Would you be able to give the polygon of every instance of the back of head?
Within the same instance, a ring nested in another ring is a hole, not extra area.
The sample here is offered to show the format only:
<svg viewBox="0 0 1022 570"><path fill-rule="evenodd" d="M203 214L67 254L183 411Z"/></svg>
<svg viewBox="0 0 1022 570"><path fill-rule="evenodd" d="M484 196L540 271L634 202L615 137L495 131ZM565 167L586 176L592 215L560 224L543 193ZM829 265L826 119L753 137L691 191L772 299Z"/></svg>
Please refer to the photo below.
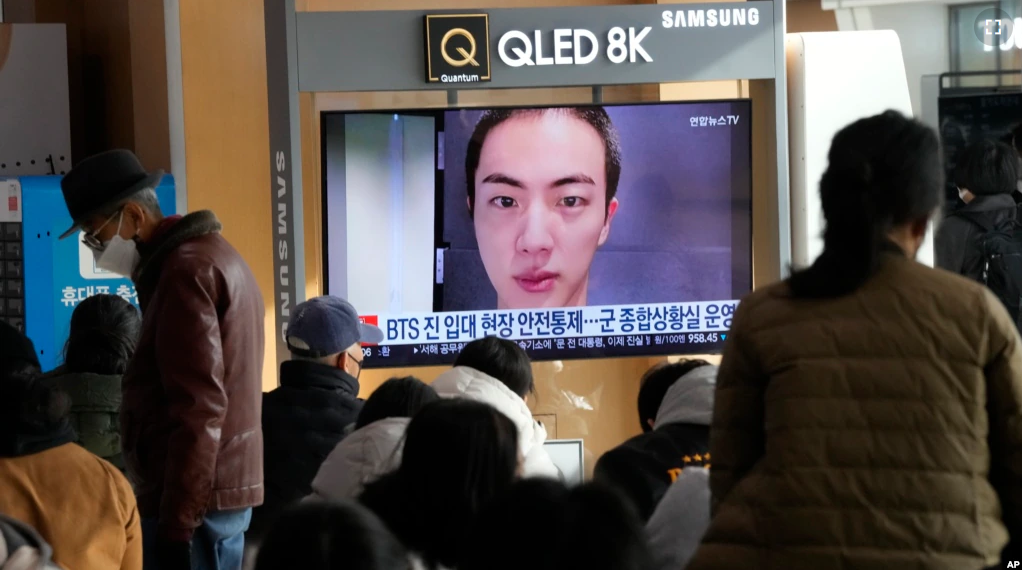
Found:
<svg viewBox="0 0 1022 570"><path fill-rule="evenodd" d="M409 423L400 466L397 471L368 485L360 500L381 516L400 539L410 548L422 554L429 562L455 567L466 534L479 510L510 486L515 478L518 466L517 430L513 422L489 405L463 399L440 400L424 407Z"/></svg>
<svg viewBox="0 0 1022 570"><path fill-rule="evenodd" d="M260 547L255 570L289 570L297 568L312 570L411 570L407 551L376 516L362 506L351 503L313 502L304 503L285 511L277 521Z"/></svg>
<svg viewBox="0 0 1022 570"><path fill-rule="evenodd" d="M702 366L710 366L709 362L697 359L681 360L674 363L666 362L658 364L650 368L643 376L640 382L640 389L638 397L638 408L640 423L644 432L651 431L664 397L668 391L681 377Z"/></svg>
<svg viewBox="0 0 1022 570"><path fill-rule="evenodd" d="M0 319L0 363L0 382L10 374L20 374L34 371L38 373L40 369L40 364L32 341L15 327Z"/></svg>
<svg viewBox="0 0 1022 570"><path fill-rule="evenodd" d="M520 481L482 512L469 542L470 546L460 570L519 570L526 567L535 570L559 570L563 568L584 568L588 570L643 570L652 567L642 523L627 503L612 490L591 483L570 490L558 481L538 479ZM529 539L522 541L521 529L529 529Z"/></svg>
<svg viewBox="0 0 1022 570"><path fill-rule="evenodd" d="M928 219L942 206L944 176L939 142L936 133L926 126L895 111L888 111L878 115L859 120L845 127L835 135L828 156L828 166L820 182L820 196L826 227L824 234L824 250L810 268L794 272L789 282L793 295L802 298L833 298L853 293L879 270L888 234L894 228Z"/></svg>
<svg viewBox="0 0 1022 570"><path fill-rule="evenodd" d="M461 352L453 365L473 368L500 381L519 396L524 397L534 391L534 382L530 359L523 349L514 342L493 336L489 336L468 343Z"/></svg>
<svg viewBox="0 0 1022 570"><path fill-rule="evenodd" d="M137 345L141 324L141 317L138 310L130 303L118 296L105 294L90 297L81 302L74 310L71 320L69 337L65 347L65 367L68 372L119 375L124 373Z"/></svg>
<svg viewBox="0 0 1022 570"><path fill-rule="evenodd" d="M1003 143L985 139L970 144L960 151L955 160L954 183L961 189L965 189L977 196L988 196L1002 194L1010 194L1015 191L1019 175L1019 159L1016 150Z"/></svg>
<svg viewBox="0 0 1022 570"><path fill-rule="evenodd" d="M65 420L71 405L66 395L41 380L41 372L33 344L25 335L5 322L0 321L0 405L0 436L31 433L45 433Z"/></svg>
<svg viewBox="0 0 1022 570"><path fill-rule="evenodd" d="M432 495L447 493L460 495L463 506L474 512L497 493L505 489L514 479L518 465L518 432L513 422L488 404L463 399L439 400L426 406L413 417L407 429L401 464L398 473L406 484L416 484L425 493ZM449 495L440 502L454 501L455 497Z"/></svg>
<svg viewBox="0 0 1022 570"><path fill-rule="evenodd" d="M0 378L0 458L27 454L24 443L44 439L56 439L57 434L64 434L69 430L68 415L70 408L70 399L61 391L41 379L41 374L37 368L26 367L16 371L10 371Z"/></svg>
<svg viewBox="0 0 1022 570"><path fill-rule="evenodd" d="M391 417L413 417L424 406L438 400L439 396L433 388L413 376L399 378L391 378L378 387L368 398L359 414L355 429L359 429L374 422Z"/></svg>

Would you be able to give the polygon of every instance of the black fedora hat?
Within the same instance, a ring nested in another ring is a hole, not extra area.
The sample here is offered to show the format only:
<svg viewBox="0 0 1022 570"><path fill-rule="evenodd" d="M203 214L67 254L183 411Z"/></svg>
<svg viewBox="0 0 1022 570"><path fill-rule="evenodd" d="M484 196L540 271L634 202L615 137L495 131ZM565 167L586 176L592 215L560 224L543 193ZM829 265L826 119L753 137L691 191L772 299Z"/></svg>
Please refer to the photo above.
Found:
<svg viewBox="0 0 1022 570"><path fill-rule="evenodd" d="M118 149L97 154L87 158L74 167L61 181L61 187L66 206L74 224L58 238L64 239L80 229L80 225L91 217L123 201L144 189L157 187L164 173L161 169L151 173L146 171L136 156L130 150Z"/></svg>

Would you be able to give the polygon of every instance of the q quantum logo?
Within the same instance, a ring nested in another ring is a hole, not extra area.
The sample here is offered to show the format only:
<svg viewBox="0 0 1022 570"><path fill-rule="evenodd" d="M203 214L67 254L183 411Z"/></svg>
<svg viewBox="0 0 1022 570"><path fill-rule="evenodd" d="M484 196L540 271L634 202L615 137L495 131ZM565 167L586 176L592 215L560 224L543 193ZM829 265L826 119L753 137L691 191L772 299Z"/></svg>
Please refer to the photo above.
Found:
<svg viewBox="0 0 1022 570"><path fill-rule="evenodd" d="M426 82L452 84L490 81L489 23L487 14L445 14L424 16L426 51Z"/></svg>

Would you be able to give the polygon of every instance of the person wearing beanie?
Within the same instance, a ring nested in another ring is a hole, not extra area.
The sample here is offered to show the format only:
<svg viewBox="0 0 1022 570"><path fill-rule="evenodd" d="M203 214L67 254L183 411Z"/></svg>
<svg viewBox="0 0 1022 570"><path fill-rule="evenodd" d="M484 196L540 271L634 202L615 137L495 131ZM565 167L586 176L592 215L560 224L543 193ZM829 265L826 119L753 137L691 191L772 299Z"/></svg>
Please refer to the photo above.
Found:
<svg viewBox="0 0 1022 570"><path fill-rule="evenodd" d="M596 464L594 475L595 480L615 487L631 500L644 522L648 520L671 485L686 468L710 466L709 429L712 417L716 379L718 367L701 360L683 360L675 363L663 363L653 367L642 378L638 401L640 422L644 433L634 437L603 455Z"/></svg>
<svg viewBox="0 0 1022 570"><path fill-rule="evenodd" d="M955 163L954 182L958 188L960 197L964 205L945 219L937 230L935 241L936 265L941 268L981 282L986 262L981 241L982 236L986 233L985 227L996 228L1016 218L1016 204L1013 197L1019 178L1019 158L1015 150L1004 143L991 140L983 140L968 145L957 155Z"/></svg>

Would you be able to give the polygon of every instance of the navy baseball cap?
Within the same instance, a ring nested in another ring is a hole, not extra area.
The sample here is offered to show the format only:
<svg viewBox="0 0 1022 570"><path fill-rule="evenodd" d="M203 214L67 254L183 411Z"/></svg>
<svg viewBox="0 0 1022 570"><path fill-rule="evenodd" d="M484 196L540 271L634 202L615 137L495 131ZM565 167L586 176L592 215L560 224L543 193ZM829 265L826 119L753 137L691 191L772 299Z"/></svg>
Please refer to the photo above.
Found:
<svg viewBox="0 0 1022 570"><path fill-rule="evenodd" d="M361 322L355 308L345 300L337 297L327 295L313 298L296 306L289 320L286 339L289 348L293 353L303 356L317 358L340 353L356 343L377 344L385 338L381 329Z"/></svg>

